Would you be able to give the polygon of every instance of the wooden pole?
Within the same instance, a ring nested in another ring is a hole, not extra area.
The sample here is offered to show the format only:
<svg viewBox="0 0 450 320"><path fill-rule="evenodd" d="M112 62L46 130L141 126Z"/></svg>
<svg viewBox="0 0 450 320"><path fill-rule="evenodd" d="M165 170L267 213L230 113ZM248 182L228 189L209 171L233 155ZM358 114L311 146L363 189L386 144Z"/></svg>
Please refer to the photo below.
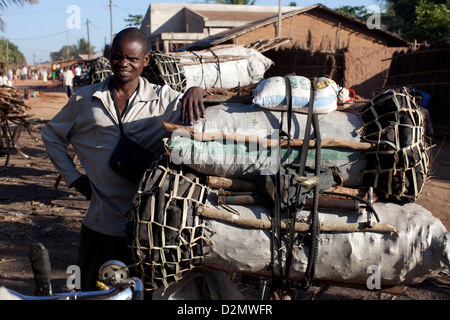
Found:
<svg viewBox="0 0 450 320"><path fill-rule="evenodd" d="M256 136L226 133L227 132L217 132L213 133L199 132L193 128L166 122L162 122L163 129L169 132L177 131L181 135L188 135L195 140L204 141L213 141L221 139L228 140L232 140L238 142L260 143L267 148L278 146L278 140L272 139L268 139ZM354 150L360 150L364 151L373 150L377 147L375 143L349 141L337 139L322 139L322 148L331 147L335 147ZM303 144L303 139L290 139L290 147L301 147ZM316 140L310 140L309 144L309 148L315 148ZM281 143L281 147L287 147L288 142L284 140Z"/></svg>
<svg viewBox="0 0 450 320"><path fill-rule="evenodd" d="M247 218L234 214L228 212L202 206L198 208L197 213L201 216L208 218L230 223L239 226L252 229L270 230L272 222L269 220ZM323 232L342 232L346 233L351 232L368 232L391 233L398 235L397 230L392 226L381 223L373 223L373 227L368 227L367 222L355 223L322 222L320 224L320 230ZM295 225L295 232L306 232L310 230L310 223L298 222ZM281 229L286 230L287 226L285 222L281 221Z"/></svg>

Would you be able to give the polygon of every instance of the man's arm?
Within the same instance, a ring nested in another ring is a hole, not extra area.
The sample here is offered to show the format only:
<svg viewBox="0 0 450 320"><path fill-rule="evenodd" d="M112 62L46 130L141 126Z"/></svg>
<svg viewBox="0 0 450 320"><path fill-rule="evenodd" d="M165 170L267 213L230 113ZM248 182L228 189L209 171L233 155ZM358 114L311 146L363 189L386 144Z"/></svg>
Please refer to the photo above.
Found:
<svg viewBox="0 0 450 320"><path fill-rule="evenodd" d="M70 100L66 106L62 108L60 112L50 121L46 125L42 131L41 136L48 155L52 163L61 175L68 186L72 185L74 181L81 177L82 175L77 169L72 157L67 153L67 148L71 142L67 138L76 118L76 113L72 111L77 108L72 108L71 104L75 100Z"/></svg>

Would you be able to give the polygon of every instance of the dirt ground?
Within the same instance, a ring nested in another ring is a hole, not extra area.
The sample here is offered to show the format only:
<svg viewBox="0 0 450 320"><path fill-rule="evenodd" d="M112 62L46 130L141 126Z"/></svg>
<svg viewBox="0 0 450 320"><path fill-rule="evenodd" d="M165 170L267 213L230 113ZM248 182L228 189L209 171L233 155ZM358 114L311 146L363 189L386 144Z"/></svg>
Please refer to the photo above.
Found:
<svg viewBox="0 0 450 320"><path fill-rule="evenodd" d="M32 295L34 288L33 276L28 257L29 246L35 242L42 242L49 250L52 267L53 288L54 292L67 291L66 282L70 274L66 273L68 266L76 264L80 224L88 206L88 202L84 198L61 182L56 190L54 186L58 174L48 159L40 137L40 132L46 122L54 116L66 102L67 98L63 87L50 82L44 85L41 81L26 80L17 82L16 87L22 90L27 87L31 96L34 92L38 92L39 96L29 98L26 102L37 121L33 124L31 133L37 141L25 131L21 135L18 144L30 158L26 158L19 154L12 154L8 169L0 174L0 285L28 295ZM450 164L450 144L448 137L440 136L438 131L433 154L432 174L426 183L423 194L417 202L430 211L450 230L450 173L448 169ZM322 295L322 299L364 300L450 300L450 277L447 271L416 285L405 288L403 294L395 294L338 287L331 287Z"/></svg>

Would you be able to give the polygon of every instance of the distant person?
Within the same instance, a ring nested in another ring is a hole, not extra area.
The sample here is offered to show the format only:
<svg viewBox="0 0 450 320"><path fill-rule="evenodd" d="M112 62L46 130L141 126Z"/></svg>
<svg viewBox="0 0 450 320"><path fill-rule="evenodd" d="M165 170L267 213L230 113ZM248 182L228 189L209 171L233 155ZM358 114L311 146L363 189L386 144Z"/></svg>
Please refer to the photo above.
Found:
<svg viewBox="0 0 450 320"><path fill-rule="evenodd" d="M21 71L21 80L23 80L27 79L28 74L28 70L26 66L24 66Z"/></svg>
<svg viewBox="0 0 450 320"><path fill-rule="evenodd" d="M48 73L46 69L43 69L42 72L42 79L44 83L47 83L48 79Z"/></svg>
<svg viewBox="0 0 450 320"><path fill-rule="evenodd" d="M415 91L414 94L414 100L420 111L423 118L424 133L426 137L430 140L433 138L434 133L431 121L430 115L427 109L422 106L423 102L423 97L421 92Z"/></svg>
<svg viewBox="0 0 450 320"><path fill-rule="evenodd" d="M62 75L62 79L63 85L66 89L66 92L69 99L73 94L73 89L74 75L72 71L67 68L67 66L65 66Z"/></svg>
<svg viewBox="0 0 450 320"><path fill-rule="evenodd" d="M54 63L52 66L51 76L53 83L55 83L56 77L56 66Z"/></svg>
<svg viewBox="0 0 450 320"><path fill-rule="evenodd" d="M82 70L81 66L77 65L75 68L75 83L78 87L79 86L81 82L81 78Z"/></svg>

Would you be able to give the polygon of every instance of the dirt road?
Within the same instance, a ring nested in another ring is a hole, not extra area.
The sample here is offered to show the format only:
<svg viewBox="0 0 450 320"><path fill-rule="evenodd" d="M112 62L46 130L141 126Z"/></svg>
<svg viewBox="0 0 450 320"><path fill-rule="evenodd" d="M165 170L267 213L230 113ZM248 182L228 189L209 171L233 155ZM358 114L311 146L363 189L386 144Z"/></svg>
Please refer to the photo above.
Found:
<svg viewBox="0 0 450 320"><path fill-rule="evenodd" d="M40 140L35 141L28 133L23 132L18 144L31 158L25 158L18 154L12 155L8 170L0 174L0 286L4 286L25 294L32 294L34 289L33 276L28 257L28 248L33 242L40 241L49 249L52 266L54 291L67 291L66 282L69 275L66 271L69 266L76 264L80 223L88 206L88 202L73 190L69 189L61 182L56 190L54 185L58 175L47 156L40 137L40 131L47 121L53 117L68 100L63 87L37 81L28 80L16 83L18 89L28 88L30 95L39 93L38 97L30 97L25 103L32 108L33 117L39 120L32 126L32 134ZM431 176L427 182L422 196L417 202L432 212L450 231L450 172L448 168L450 164L450 143L438 136L433 154L434 159ZM398 295L337 287L332 287L323 295L323 299L362 299L435 300L450 299L450 279L448 274L442 274L434 278L427 279L423 283L407 288L405 295Z"/></svg>

